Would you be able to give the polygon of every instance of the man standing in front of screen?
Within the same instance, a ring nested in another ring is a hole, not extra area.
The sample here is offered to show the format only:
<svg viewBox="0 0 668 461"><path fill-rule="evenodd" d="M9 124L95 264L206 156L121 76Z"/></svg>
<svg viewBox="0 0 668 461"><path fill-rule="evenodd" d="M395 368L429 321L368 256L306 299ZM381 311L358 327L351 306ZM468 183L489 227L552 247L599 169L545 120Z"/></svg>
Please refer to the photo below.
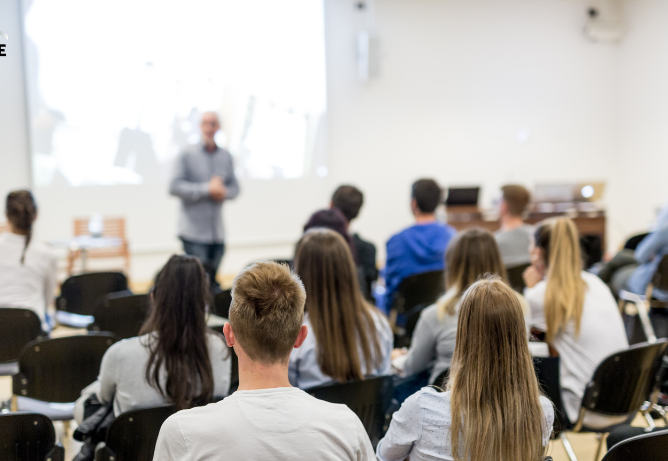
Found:
<svg viewBox="0 0 668 461"><path fill-rule="evenodd" d="M179 197L181 201L178 227L179 237L183 243L185 253L199 258L209 275L212 290L219 290L216 280L216 274L225 250L222 211L223 202L235 198L239 193L239 185L234 172L232 156L228 151L217 146L214 137L220 126L218 115L214 112L204 112L201 118L201 142L186 149L177 158L170 186L170 194Z"/></svg>

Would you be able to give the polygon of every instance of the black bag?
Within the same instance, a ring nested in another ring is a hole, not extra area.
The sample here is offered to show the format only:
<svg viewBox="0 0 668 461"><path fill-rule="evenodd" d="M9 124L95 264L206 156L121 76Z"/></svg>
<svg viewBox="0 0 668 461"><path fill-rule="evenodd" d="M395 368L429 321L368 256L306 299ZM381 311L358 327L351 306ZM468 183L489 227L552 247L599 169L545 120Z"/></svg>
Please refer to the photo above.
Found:
<svg viewBox="0 0 668 461"><path fill-rule="evenodd" d="M84 401L84 419L74 432L72 438L83 443L81 450L72 461L93 461L97 444L105 440L107 431L114 419L113 409L113 405L105 405L98 401L96 394L93 394Z"/></svg>

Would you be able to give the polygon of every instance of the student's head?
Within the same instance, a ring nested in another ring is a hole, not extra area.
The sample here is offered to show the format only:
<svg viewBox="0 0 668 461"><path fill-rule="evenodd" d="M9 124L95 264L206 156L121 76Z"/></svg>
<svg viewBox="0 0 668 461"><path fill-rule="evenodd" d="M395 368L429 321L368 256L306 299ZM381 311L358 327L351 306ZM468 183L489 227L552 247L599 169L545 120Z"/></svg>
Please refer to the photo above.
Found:
<svg viewBox="0 0 668 461"><path fill-rule="evenodd" d="M582 266L582 261L578 231L572 220L566 217L550 218L540 223L536 227L531 248L532 263L538 272L546 277L547 283L544 302L545 315L547 327L546 338L548 342L552 341L557 333L564 328L569 321L574 320L577 335L579 331L586 288L586 284L581 276Z"/></svg>
<svg viewBox="0 0 668 461"><path fill-rule="evenodd" d="M311 229L316 228L325 228L330 229L341 235L348 245L355 261L357 260L357 256L352 239L348 232L348 221L341 211L336 208L331 208L317 211L311 215L308 221L304 226L303 229L305 233Z"/></svg>
<svg viewBox="0 0 668 461"><path fill-rule="evenodd" d="M212 111L208 111L203 113L201 117L200 129L201 129L203 139L208 141L213 139L216 133L220 128L220 124L219 119L217 113Z"/></svg>
<svg viewBox="0 0 668 461"><path fill-rule="evenodd" d="M501 188L502 192L502 199L500 207L500 212L501 216L522 217L531 199L531 196L529 192L524 186L518 185L506 185Z"/></svg>
<svg viewBox="0 0 668 461"><path fill-rule="evenodd" d="M545 423L540 402L539 388L527 342L522 306L515 292L498 277L489 277L476 282L467 290L462 298L457 327L456 342L448 384L448 388L451 392L451 414L462 417L453 417L450 432L452 444L452 452L456 460L484 461L494 459L525 461L541 460L545 450L542 444Z"/></svg>
<svg viewBox="0 0 668 461"><path fill-rule="evenodd" d="M447 292L439 301L439 313L441 318L446 311L450 315L455 315L457 305L462 295L467 288L485 274L496 274L506 281L506 273L497 242L491 233L481 228L470 228L458 234L449 245L446 252L446 282Z"/></svg>
<svg viewBox="0 0 668 461"><path fill-rule="evenodd" d="M441 201L442 195L442 190L436 181L429 179L421 179L413 183L411 198L412 198L411 207L414 215L419 216L417 215L433 214Z"/></svg>
<svg viewBox="0 0 668 461"><path fill-rule="evenodd" d="M225 325L225 333L229 345L231 337L240 360L246 355L251 361L265 365L287 364L293 348L299 347L306 337L306 327L303 327L304 306L306 295L302 282L287 266L272 262L258 262L247 268L236 277L233 283L229 323Z"/></svg>
<svg viewBox="0 0 668 461"><path fill-rule="evenodd" d="M305 233L297 245L294 261L295 270L302 280L308 295L306 302L306 309L317 344L318 362L323 373L340 382L364 378L361 364L365 363L367 371L373 369L376 361L380 359L380 347L374 324L372 309L364 300L358 282L356 269L348 245L340 235L328 229L313 229Z"/></svg>
<svg viewBox="0 0 668 461"><path fill-rule="evenodd" d="M149 342L150 355L146 370L146 380L180 409L188 408L208 403L213 395L213 374L208 351L206 335L207 331L206 316L208 289L207 277L199 259L185 255L173 255L159 273L151 294L152 304L151 313L141 329L141 334L153 334L158 340ZM167 378L165 383L161 373L163 366L167 372Z"/></svg>
<svg viewBox="0 0 668 461"><path fill-rule="evenodd" d="M355 187L350 185L342 185L337 188L332 197L331 203L331 207L339 210L349 223L350 222L357 217L364 201L363 193Z"/></svg>
<svg viewBox="0 0 668 461"><path fill-rule="evenodd" d="M25 259L25 254L32 236L32 227L37 215L37 205L31 192L27 190L17 190L9 193L6 199L6 217L11 226L13 232L19 234L26 236L25 246L21 258L22 265Z"/></svg>

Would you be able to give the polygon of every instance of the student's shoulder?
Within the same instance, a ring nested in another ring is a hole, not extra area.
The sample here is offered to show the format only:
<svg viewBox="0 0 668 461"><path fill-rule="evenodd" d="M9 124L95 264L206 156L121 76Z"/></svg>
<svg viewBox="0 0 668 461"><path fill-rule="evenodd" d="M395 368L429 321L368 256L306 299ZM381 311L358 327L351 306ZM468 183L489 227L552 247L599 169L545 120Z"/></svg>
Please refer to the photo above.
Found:
<svg viewBox="0 0 668 461"><path fill-rule="evenodd" d="M42 242L36 241L31 243L29 248L32 253L38 255L42 259L50 261L57 261L57 255L55 249L51 246Z"/></svg>
<svg viewBox="0 0 668 461"><path fill-rule="evenodd" d="M144 335L142 336L123 339L110 346L105 355L111 357L121 360L128 358L136 358L138 351L141 351L147 347L150 339L150 335Z"/></svg>

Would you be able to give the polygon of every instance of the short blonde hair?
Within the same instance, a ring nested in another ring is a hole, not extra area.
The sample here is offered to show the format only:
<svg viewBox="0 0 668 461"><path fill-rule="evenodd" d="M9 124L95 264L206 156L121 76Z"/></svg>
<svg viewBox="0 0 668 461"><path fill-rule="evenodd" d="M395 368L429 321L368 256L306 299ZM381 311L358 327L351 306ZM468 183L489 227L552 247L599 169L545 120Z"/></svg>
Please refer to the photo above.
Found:
<svg viewBox="0 0 668 461"><path fill-rule="evenodd" d="M232 301L230 309L230 322L235 335L243 349L252 360L267 364L287 361L292 350L303 322L306 294L301 280L287 266L273 262L258 262L246 269L235 278L232 289Z"/></svg>

